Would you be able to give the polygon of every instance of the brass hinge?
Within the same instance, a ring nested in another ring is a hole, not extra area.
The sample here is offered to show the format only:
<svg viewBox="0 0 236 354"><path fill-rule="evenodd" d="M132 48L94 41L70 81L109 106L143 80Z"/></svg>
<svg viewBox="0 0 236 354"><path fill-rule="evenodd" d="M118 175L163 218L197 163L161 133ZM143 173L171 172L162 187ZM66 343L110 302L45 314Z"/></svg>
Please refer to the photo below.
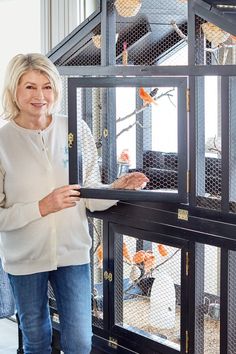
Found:
<svg viewBox="0 0 236 354"><path fill-rule="evenodd" d="M107 128L104 128L103 131L103 137L106 138L107 138L109 133Z"/></svg>
<svg viewBox="0 0 236 354"><path fill-rule="evenodd" d="M190 112L190 89L188 89L190 88L186 89L186 111L189 112Z"/></svg>
<svg viewBox="0 0 236 354"><path fill-rule="evenodd" d="M188 353L189 351L189 334L187 330L186 333L186 340L185 353Z"/></svg>
<svg viewBox="0 0 236 354"><path fill-rule="evenodd" d="M186 276L190 275L189 274L189 252L186 252Z"/></svg>
<svg viewBox="0 0 236 354"><path fill-rule="evenodd" d="M104 279L110 281L108 282L112 282L113 278L113 276L111 272L105 271L104 274Z"/></svg>
<svg viewBox="0 0 236 354"><path fill-rule="evenodd" d="M178 209L178 219L181 220L188 221L188 210L182 209Z"/></svg>
<svg viewBox="0 0 236 354"><path fill-rule="evenodd" d="M117 349L118 345L118 340L116 338L109 336L109 341L108 345L113 348L116 349Z"/></svg>
<svg viewBox="0 0 236 354"><path fill-rule="evenodd" d="M186 185L187 193L191 192L190 191L190 170L188 170L187 173L187 187Z"/></svg>
<svg viewBox="0 0 236 354"><path fill-rule="evenodd" d="M72 148L74 141L74 134L70 132L68 135L68 147L71 148Z"/></svg>

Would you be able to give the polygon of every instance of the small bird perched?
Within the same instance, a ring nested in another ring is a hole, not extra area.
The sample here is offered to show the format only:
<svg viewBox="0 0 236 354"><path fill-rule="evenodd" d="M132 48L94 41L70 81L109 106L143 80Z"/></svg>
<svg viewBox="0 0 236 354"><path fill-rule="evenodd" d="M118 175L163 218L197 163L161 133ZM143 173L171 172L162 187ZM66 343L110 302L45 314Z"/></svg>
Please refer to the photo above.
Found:
<svg viewBox="0 0 236 354"><path fill-rule="evenodd" d="M155 97L159 89L160 88L155 88L149 93L151 97Z"/></svg>
<svg viewBox="0 0 236 354"><path fill-rule="evenodd" d="M98 268L102 268L103 264L103 248L101 244L100 244L97 249L98 266Z"/></svg>
<svg viewBox="0 0 236 354"><path fill-rule="evenodd" d="M139 91L139 95L142 100L143 100L144 105L152 104L152 103L156 105L157 105L157 103L153 97L146 91L145 91L143 87L140 87Z"/></svg>

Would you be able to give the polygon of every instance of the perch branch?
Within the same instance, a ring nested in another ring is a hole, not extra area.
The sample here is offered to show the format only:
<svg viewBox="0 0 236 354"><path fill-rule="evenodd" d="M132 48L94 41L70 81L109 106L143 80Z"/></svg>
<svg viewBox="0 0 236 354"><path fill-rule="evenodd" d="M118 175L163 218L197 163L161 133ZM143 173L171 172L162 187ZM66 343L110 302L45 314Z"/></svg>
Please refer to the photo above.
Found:
<svg viewBox="0 0 236 354"><path fill-rule="evenodd" d="M118 123L123 121L129 118L134 115L139 113L146 109L149 105L146 104L136 109L131 113L123 117L119 117L116 121ZM170 95L170 92L174 91L174 87L166 92L159 95L157 97L153 96L153 97L155 100L156 101L160 99L162 97L167 96L169 98L173 96L174 95ZM151 94L155 89L154 90L150 92L150 96ZM132 127L134 125L133 123Z"/></svg>
<svg viewBox="0 0 236 354"><path fill-rule="evenodd" d="M216 135L213 140L213 147L209 147L208 150L211 151L217 152L220 156L221 154L221 150L217 147L216 140Z"/></svg>
<svg viewBox="0 0 236 354"><path fill-rule="evenodd" d="M145 105L141 106L142 107L136 109L131 113L123 117L121 117L116 120L117 123L121 122L133 116L134 115L139 113L146 109L148 106L146 105Z"/></svg>
<svg viewBox="0 0 236 354"><path fill-rule="evenodd" d="M174 20L172 20L170 24L171 24L173 28L180 37L181 38L185 40L186 41L188 40L187 36L182 32Z"/></svg>
<svg viewBox="0 0 236 354"><path fill-rule="evenodd" d="M216 61L217 64L220 64L215 54L215 51L220 50L218 49L223 48L224 52L223 53L222 65L224 65L226 62L229 50L229 48L232 48L236 46L236 44L228 44L220 43L219 45L213 48L205 48L204 50L207 52L212 52ZM171 23L172 26L178 35L187 42L188 41L188 37L182 32L174 20L172 20Z"/></svg>
<svg viewBox="0 0 236 354"><path fill-rule="evenodd" d="M135 122L131 124L125 128L120 131L116 136L116 138L117 138L126 131L127 131L133 127L135 125L139 125L143 130L143 128L142 124L138 121L135 121Z"/></svg>
<svg viewBox="0 0 236 354"><path fill-rule="evenodd" d="M143 279L152 274L152 272L159 268L167 262L177 254L180 250L181 249L177 249L172 255L159 264L155 266L152 270L144 274L129 286L123 293L125 294L134 287Z"/></svg>
<svg viewBox="0 0 236 354"><path fill-rule="evenodd" d="M91 223L98 238L98 243L95 248L93 252L93 254L95 254L98 248L101 243L101 237L97 229L97 228L92 220L91 216L90 218L89 216L88 219L89 223Z"/></svg>

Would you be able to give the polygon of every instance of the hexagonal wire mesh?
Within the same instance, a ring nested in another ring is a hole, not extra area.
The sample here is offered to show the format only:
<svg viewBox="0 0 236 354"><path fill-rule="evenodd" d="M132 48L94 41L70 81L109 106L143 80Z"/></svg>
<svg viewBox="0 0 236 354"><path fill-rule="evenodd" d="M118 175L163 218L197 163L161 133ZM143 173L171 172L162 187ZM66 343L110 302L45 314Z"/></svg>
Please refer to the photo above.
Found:
<svg viewBox="0 0 236 354"><path fill-rule="evenodd" d="M88 125L92 133L98 153L97 161L100 168L103 183L108 184L121 175L128 172L137 171L143 171L151 181L146 185L146 190L159 190L178 192L178 102L177 104L178 91L176 87L156 87L144 88L142 94L140 88L130 87L117 87L115 88L77 88L77 108L78 130L78 141L79 139L81 120L84 119ZM90 144L85 142L82 148L86 158L94 161L94 155L95 151ZM109 120L117 122L110 131L106 128L106 122L103 121L107 114L106 109L107 105L109 108ZM97 179L97 174L93 177L90 177L90 185L84 180L83 185L90 187L96 187ZM109 96L109 101L103 101Z"/></svg>
<svg viewBox="0 0 236 354"><path fill-rule="evenodd" d="M233 354L235 353L236 343L236 333L235 316L236 296L235 275L236 256L236 252L234 251L229 251L229 260L228 277L229 281L228 286L228 314L227 312L228 320L228 324L227 322L228 330L228 349L227 353L229 354Z"/></svg>
<svg viewBox="0 0 236 354"><path fill-rule="evenodd" d="M195 16L196 21L195 52L195 65L229 65L236 64L236 36L230 33L225 31L221 28L210 22L205 21L205 20L198 16Z"/></svg>
<svg viewBox="0 0 236 354"><path fill-rule="evenodd" d="M214 354L220 354L220 248L214 246L199 244L195 246L199 250L196 259L196 271L195 288L197 293L196 296L196 302L195 309L196 313L195 322L195 353Z"/></svg>
<svg viewBox="0 0 236 354"><path fill-rule="evenodd" d="M172 246L138 239L129 235L123 235L115 233L114 263L114 272L115 324L143 336L149 337L170 347L180 350L180 340L181 282L181 248L177 248Z"/></svg>
<svg viewBox="0 0 236 354"><path fill-rule="evenodd" d="M161 63L164 57L166 58L172 55L177 48L181 48L186 43L187 25L187 2L180 0L160 0L156 3L151 0L115 0L114 4L116 11L116 32L118 35L118 39L116 47L116 64L149 65L155 65ZM168 65L177 65L170 60Z"/></svg>
<svg viewBox="0 0 236 354"><path fill-rule="evenodd" d="M101 32L101 25L96 25L90 32L84 35L84 37L78 37L78 41L74 47L67 53L61 56L55 63L55 65L60 66L64 65L65 66L86 66L91 65L89 66L101 65L101 36L97 34Z"/></svg>
<svg viewBox="0 0 236 354"><path fill-rule="evenodd" d="M196 124L197 128L196 135L197 142L196 155L196 184L197 206L205 207L211 209L220 209L221 193L221 116L219 108L220 106L219 96L220 88L220 79L217 77L206 77L196 77Z"/></svg>
<svg viewBox="0 0 236 354"><path fill-rule="evenodd" d="M93 243L91 251L91 260L92 282L92 305L93 325L99 328L103 328L103 221L99 219L89 217L89 227L91 238L92 236Z"/></svg>
<svg viewBox="0 0 236 354"><path fill-rule="evenodd" d="M173 54L181 50L187 43L187 2L183 0L159 0L157 4L151 0L116 0L110 2L109 5L115 14L114 30L116 33L116 40L114 41L115 63L125 65L129 64L136 65L154 65L161 64L164 60L168 59L168 65L185 65L187 61L187 50L182 51L178 62L172 59ZM101 65L101 49L102 45L101 24L97 23L87 33L79 34L78 41L70 50L59 58L55 63L56 65L75 66Z"/></svg>
<svg viewBox="0 0 236 354"><path fill-rule="evenodd" d="M230 201L230 211L235 213L236 211L236 186L235 182L236 178L236 102L235 97L236 83L236 79L235 77L231 77L229 83L229 116L230 121L229 125L230 125L229 131L230 129L229 136L229 146L230 144L229 152L230 156L229 161L229 175L230 173L229 179Z"/></svg>

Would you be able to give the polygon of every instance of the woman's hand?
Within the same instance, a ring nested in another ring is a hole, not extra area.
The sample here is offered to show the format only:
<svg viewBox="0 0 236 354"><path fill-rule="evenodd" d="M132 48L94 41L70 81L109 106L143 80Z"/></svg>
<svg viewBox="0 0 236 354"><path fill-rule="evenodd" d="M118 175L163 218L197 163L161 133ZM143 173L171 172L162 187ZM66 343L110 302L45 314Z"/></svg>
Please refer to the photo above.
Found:
<svg viewBox="0 0 236 354"><path fill-rule="evenodd" d="M117 189L127 189L136 190L141 189L145 187L147 182L149 182L149 180L143 173L139 172L131 172L133 173L129 173L120 177L111 184L112 188Z"/></svg>
<svg viewBox="0 0 236 354"><path fill-rule="evenodd" d="M55 189L49 194L45 197L39 201L39 208L41 215L41 216L45 216L51 213L53 213L61 210L64 209L72 207L76 205L76 202L80 200L80 194L79 190L80 186L78 185L69 185L61 187Z"/></svg>

